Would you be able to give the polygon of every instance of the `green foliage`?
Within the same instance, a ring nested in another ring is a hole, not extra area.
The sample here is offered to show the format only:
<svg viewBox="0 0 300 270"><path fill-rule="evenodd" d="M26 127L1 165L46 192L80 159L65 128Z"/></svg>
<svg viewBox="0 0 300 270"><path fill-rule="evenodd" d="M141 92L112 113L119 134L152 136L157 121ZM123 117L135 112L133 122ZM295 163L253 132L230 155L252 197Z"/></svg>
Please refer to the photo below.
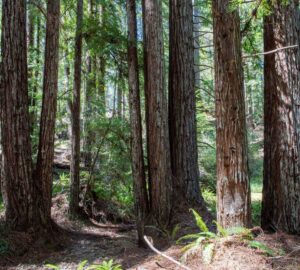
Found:
<svg viewBox="0 0 300 270"><path fill-rule="evenodd" d="M100 264L96 264L88 266L87 267L88 262L89 261L85 260L81 262L80 262L76 269L77 270L122 270L121 265L117 264L116 264L112 261L114 260L104 261ZM62 270L59 266L51 264L47 264L46 267L50 268L48 269L58 270Z"/></svg>
<svg viewBox="0 0 300 270"><path fill-rule="evenodd" d="M189 234L182 237L176 243L187 242L189 243L182 248L183 256L183 260L187 260L189 256L192 256L200 252L202 259L205 264L210 264L213 259L216 245L218 241L223 238L235 237L235 241L239 241L249 247L258 249L262 251L269 256L274 256L275 252L264 244L260 242L254 240L254 237L250 229L242 227L234 227L226 229L221 226L220 224L215 221L214 222L217 228L217 234L209 231L207 226L199 214L194 210L192 210L197 226L200 231L199 233Z"/></svg>
<svg viewBox="0 0 300 270"><path fill-rule="evenodd" d="M249 241L248 246L252 248L258 249L262 251L267 255L270 256L275 256L275 253L273 249L272 251L272 249L268 247L264 244L260 242L256 241L252 240L254 241Z"/></svg>
<svg viewBox="0 0 300 270"><path fill-rule="evenodd" d="M202 192L203 197L210 212L212 213L216 213L216 194L213 192L207 189L203 189Z"/></svg>
<svg viewBox="0 0 300 270"><path fill-rule="evenodd" d="M179 243L183 241L191 241L190 243L185 246L182 250L184 252L183 259L184 260L186 261L189 256L193 256L195 254L199 252L201 252L203 261L204 263L208 264L212 261L214 253L215 246L215 242L213 240L218 238L218 236L214 233L209 231L209 230L202 218L195 210L191 209L191 211L193 215L196 222L196 224L200 231L200 233L193 234L189 234L182 237L176 242Z"/></svg>
<svg viewBox="0 0 300 270"><path fill-rule="evenodd" d="M194 209L189 210L192 212L194 217L196 221L196 223L198 227L201 230L199 231L205 232L209 232L209 230L202 218Z"/></svg>

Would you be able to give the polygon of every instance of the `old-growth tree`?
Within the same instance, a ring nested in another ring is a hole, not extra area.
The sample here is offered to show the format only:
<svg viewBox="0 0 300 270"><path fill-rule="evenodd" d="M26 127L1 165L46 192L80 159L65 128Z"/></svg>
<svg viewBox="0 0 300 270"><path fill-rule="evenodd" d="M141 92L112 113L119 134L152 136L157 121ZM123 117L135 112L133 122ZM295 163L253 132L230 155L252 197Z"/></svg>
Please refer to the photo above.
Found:
<svg viewBox="0 0 300 270"><path fill-rule="evenodd" d="M170 134L171 156L172 172L173 176L174 200L175 204L182 204L182 199L192 202L202 202L202 197L200 191L199 182L200 174L199 176L197 145L196 122L196 108L195 85L194 54L193 19L193 5L192 0L170 0L170 50L169 73L169 120Z"/></svg>
<svg viewBox="0 0 300 270"><path fill-rule="evenodd" d="M2 58L3 76L2 81L3 101L1 101L3 117L1 123L3 155L3 187L2 191L6 209L6 222L12 229L25 230L31 227L34 216L32 204L33 199L32 194L33 185L30 136L29 123L28 100L27 50L26 33L26 2L19 0L4 0L2 3Z"/></svg>
<svg viewBox="0 0 300 270"><path fill-rule="evenodd" d="M137 219L137 225L139 244L143 245L144 227L144 222L149 210L148 198L146 186L146 182L144 160L143 149L142 130L141 115L140 96L139 79L138 64L137 41L136 5L134 0L127 0L128 30L128 74L130 113L131 131L132 137L131 146L132 166L132 170L134 185L135 204Z"/></svg>
<svg viewBox="0 0 300 270"><path fill-rule="evenodd" d="M70 167L71 173L70 202L70 215L74 216L78 214L79 206L80 175L80 127L81 97L81 81L82 59L82 36L83 14L83 0L77 0L77 15L76 38L75 43L74 76L73 99L70 105L71 111L71 169Z"/></svg>
<svg viewBox="0 0 300 270"><path fill-rule="evenodd" d="M148 161L150 188L150 193L151 210L154 216L160 225L164 226L168 224L170 218L172 189L172 177L170 159L169 132L168 129L167 100L164 82L163 48L163 36L161 6L162 4L160 0L143 0L144 42L144 53L145 85L146 107L147 134L148 156Z"/></svg>
<svg viewBox="0 0 300 270"><path fill-rule="evenodd" d="M53 171L54 143L57 98L58 84L58 73L59 51L59 36L60 14L60 0L48 0L47 5L46 41L45 50L44 83L43 81L43 94L42 109L40 123L39 144L36 168L34 176L35 182L35 195L34 199L38 213L35 213L36 217L41 220L37 221L44 226L48 226L50 224L51 214L51 203Z"/></svg>
<svg viewBox="0 0 300 270"><path fill-rule="evenodd" d="M215 88L216 110L217 152L217 195L218 221L223 227L244 226L249 226L251 221L250 200L250 187L248 171L247 144L247 138L243 84L243 74L241 48L240 24L238 10L230 11L229 6L230 0L213 0L212 4L213 12L214 42L215 56Z"/></svg>
<svg viewBox="0 0 300 270"><path fill-rule="evenodd" d="M299 49L294 49L282 50L274 54L269 54L265 56L264 74L265 78L265 115L264 172L263 201L262 210L262 225L264 229L281 230L292 233L300 233L300 180L299 153L300 147L299 132L300 116L299 105L300 101L299 80L299 75L300 54ZM299 19L299 1L292 0L285 4L280 1L275 1L272 7L272 14L264 19L264 43L265 51L269 51L287 46L300 44Z"/></svg>

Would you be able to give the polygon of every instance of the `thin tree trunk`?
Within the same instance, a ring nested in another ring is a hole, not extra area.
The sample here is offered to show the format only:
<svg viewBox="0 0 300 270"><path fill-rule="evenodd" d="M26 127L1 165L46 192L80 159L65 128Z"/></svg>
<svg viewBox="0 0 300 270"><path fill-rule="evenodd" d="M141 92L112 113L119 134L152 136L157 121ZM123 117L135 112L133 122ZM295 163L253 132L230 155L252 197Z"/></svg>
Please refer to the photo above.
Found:
<svg viewBox="0 0 300 270"><path fill-rule="evenodd" d="M193 5L192 0L170 0L170 43L169 106L169 118L170 134L171 154L172 170L174 182L174 202L178 205L182 204L182 199L190 202L203 203L199 185L199 177L198 158L196 126L196 108L195 85L194 60L193 23Z"/></svg>
<svg viewBox="0 0 300 270"><path fill-rule="evenodd" d="M92 68L95 68L95 65L93 65L92 52L90 51L88 52L87 61L87 79L85 95L85 101L84 124L84 160L85 166L89 168L92 164L92 145L94 141L94 137L95 135L93 131L91 129L90 120L91 122L92 110L92 101L94 96L94 92L96 88L96 82L95 73L96 71ZM91 0L89 2L89 10L90 16L94 17L94 2L95 1Z"/></svg>
<svg viewBox="0 0 300 270"><path fill-rule="evenodd" d="M151 210L153 214L160 226L165 226L169 223L171 210L172 186L172 178L170 157L169 134L168 127L167 100L164 82L163 54L163 38L161 0L143 0L144 32L145 76L146 115L147 127L148 162L151 199Z"/></svg>
<svg viewBox="0 0 300 270"><path fill-rule="evenodd" d="M27 61L26 22L26 5L25 1L15 0L3 0L2 5L2 42L3 80L3 90L2 113L6 116L2 118L2 127L3 165L4 175L2 192L4 193L6 211L5 212L6 221L9 227L19 230L26 230L31 227L33 218L32 195L33 180L32 175L31 147L30 136L28 102L28 84Z"/></svg>
<svg viewBox="0 0 300 270"><path fill-rule="evenodd" d="M216 113L217 145L217 195L218 221L223 227L250 226L251 220L250 197L250 187L248 171L247 140L244 93L243 86L243 74L241 50L241 45L240 24L238 11L229 12L229 8L230 0L213 0L213 14L215 61L215 79Z"/></svg>
<svg viewBox="0 0 300 270"><path fill-rule="evenodd" d="M129 91L130 113L130 119L132 134L131 150L132 160L132 170L134 182L135 208L136 208L137 224L138 237L139 245L144 245L144 225L146 216L149 210L148 197L146 186L146 182L144 160L143 150L142 129L141 116L140 97L139 78L138 65L137 42L136 7L135 0L127 0L128 28L128 53Z"/></svg>
<svg viewBox="0 0 300 270"><path fill-rule="evenodd" d="M273 54L265 55L265 62L264 70L265 80L265 134L264 157L264 179L262 213L262 227L265 229L280 230L291 233L300 233L300 163L299 156L300 132L299 128L300 122L300 107L299 75L300 54L299 49L285 50ZM300 44L299 21L300 23L298 0L288 1L288 5L282 4L278 1L274 2L272 14L264 19L264 37L265 51L267 51L286 46Z"/></svg>
<svg viewBox="0 0 300 270"><path fill-rule="evenodd" d="M57 103L58 79L59 46L59 35L60 13L60 0L48 0L47 7L46 43L45 50L45 64L44 71L43 94L42 108L40 124L39 143L36 169L35 174L35 201L37 209L36 218L38 223L45 227L49 226L51 218L51 212L52 184L53 176L52 172L53 168L54 148L55 124L56 119Z"/></svg>
<svg viewBox="0 0 300 270"><path fill-rule="evenodd" d="M74 80L73 99L71 107L72 134L71 139L72 150L71 157L71 176L70 199L70 215L74 217L78 214L79 210L79 201L80 179L80 120L81 102L80 104L81 96L81 81L82 59L82 34L83 6L83 0L77 0L77 24L76 29L75 52L74 75Z"/></svg>

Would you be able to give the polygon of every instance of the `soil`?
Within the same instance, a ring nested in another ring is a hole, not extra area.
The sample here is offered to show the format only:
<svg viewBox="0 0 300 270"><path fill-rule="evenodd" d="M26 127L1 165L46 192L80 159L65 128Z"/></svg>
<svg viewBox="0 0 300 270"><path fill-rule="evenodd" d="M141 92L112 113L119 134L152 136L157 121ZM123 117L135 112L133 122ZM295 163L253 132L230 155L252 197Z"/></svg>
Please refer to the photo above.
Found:
<svg viewBox="0 0 300 270"><path fill-rule="evenodd" d="M178 266L148 249L140 248L136 245L137 241L135 228L133 224L126 224L98 223L92 220L87 222L79 221L69 221L67 213L67 201L65 195L59 195L53 199L53 219L64 232L60 245L53 247L50 246L46 249L36 248L40 245L33 245L25 254L21 255L12 254L0 257L0 269L10 270L17 269L35 270L36 269L49 269L45 264L51 264L56 265L61 269L65 269L76 270L79 263L85 260L90 264L96 264L100 263L104 260L114 259L114 262L121 264L123 269L136 269L143 270L166 269L180 269ZM212 263L208 265L203 264L199 251L192 255L183 263L193 270L199 269L210 270L220 269L237 270L268 270L273 269L300 270L300 237L287 235L282 233L268 234L262 232L257 236L256 241L263 243L275 251L274 257L267 257L262 251L250 248L241 241L218 241ZM182 246L178 246L172 240L168 240L165 233L148 228L147 234L151 236L154 246L166 254L179 261L182 261ZM193 223L191 215L189 221L185 217L185 222L181 224L183 229L189 230L188 226ZM22 246L25 238L18 237L19 245Z"/></svg>

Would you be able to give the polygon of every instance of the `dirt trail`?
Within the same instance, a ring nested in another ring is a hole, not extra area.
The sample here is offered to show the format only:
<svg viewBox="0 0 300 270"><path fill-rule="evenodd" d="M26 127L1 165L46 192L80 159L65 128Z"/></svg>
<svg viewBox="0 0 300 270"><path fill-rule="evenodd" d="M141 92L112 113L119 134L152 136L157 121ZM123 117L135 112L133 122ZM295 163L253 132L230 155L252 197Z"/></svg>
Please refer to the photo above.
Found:
<svg viewBox="0 0 300 270"><path fill-rule="evenodd" d="M62 243L63 249L58 250L46 251L39 250L32 248L27 254L22 257L12 257L0 259L0 269L6 270L21 269L31 270L40 269L48 269L45 264L53 264L58 266L62 269L76 270L79 263L87 259L90 265L100 263L104 260L114 259L115 263L120 263L124 269L138 269L143 270L166 269L178 269L175 265L145 249L138 248L136 244L136 232L132 226L90 223L72 222L67 219L67 204L64 195L54 199L53 211L53 218L61 228L66 231L66 240ZM261 270L280 269L295 270L300 269L300 250L291 256L287 256L271 259L266 257L260 251L248 248L238 243L227 245L219 245L217 249L213 263L209 266L201 264L201 259L197 255L193 257L189 258L188 264L191 269L195 270L201 269L210 270L221 269L236 270L240 269L247 270ZM263 235L259 236L259 241L266 243L273 248L280 249L284 249L288 252L300 246L300 237L287 236L283 234L275 235ZM180 248L175 245L171 245L168 249L162 250L167 254L179 260L182 254ZM159 238L153 242L156 245L161 245Z"/></svg>

